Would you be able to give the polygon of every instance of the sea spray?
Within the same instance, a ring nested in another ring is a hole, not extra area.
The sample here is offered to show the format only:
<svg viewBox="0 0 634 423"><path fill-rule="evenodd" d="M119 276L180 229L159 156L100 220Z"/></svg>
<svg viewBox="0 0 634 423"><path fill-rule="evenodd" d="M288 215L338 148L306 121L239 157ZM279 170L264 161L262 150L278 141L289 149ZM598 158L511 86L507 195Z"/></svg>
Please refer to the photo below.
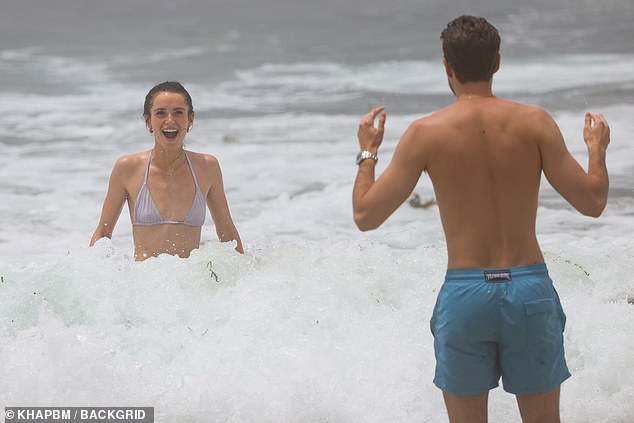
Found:
<svg viewBox="0 0 634 423"><path fill-rule="evenodd" d="M3 265L0 303L2 380L21 380L2 389L6 404L155 405L158 421L195 421L203 415L214 421L442 421L443 405L439 391L432 384L434 361L429 319L444 273L445 253L441 246L423 246L411 249L395 248L378 241L361 239L329 243L304 241L257 246L240 256L231 243L207 242L187 260L165 255L138 263L113 248L109 240L55 260L16 266ZM562 386L562 415L572 421L620 421L634 412L627 398L634 395L632 366L628 366L632 345L627 333L634 319L634 308L623 299L615 302L609 300L634 287L620 278L629 269L632 250L606 249L610 267L581 247L563 253L546 251L547 264L568 315L566 334L567 355L573 377ZM512 395L492 394L492 422L518 421Z"/></svg>

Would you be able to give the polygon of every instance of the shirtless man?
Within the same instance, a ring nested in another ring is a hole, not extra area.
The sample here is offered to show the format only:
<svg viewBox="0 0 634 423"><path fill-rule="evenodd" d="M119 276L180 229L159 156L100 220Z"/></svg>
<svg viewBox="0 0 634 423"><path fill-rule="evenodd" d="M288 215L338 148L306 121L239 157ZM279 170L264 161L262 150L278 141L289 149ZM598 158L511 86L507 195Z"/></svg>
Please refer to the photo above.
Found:
<svg viewBox="0 0 634 423"><path fill-rule="evenodd" d="M500 63L498 31L483 18L462 16L449 23L442 33L445 73L456 99L455 103L411 124L402 137L386 170L375 182L376 155L383 138L386 113L383 107L376 108L363 117L359 125L358 136L361 151L357 160L359 167L353 193L354 220L361 231L377 228L408 198L423 171L428 173L433 185L445 235L448 254L448 271L431 319L437 365L434 383L442 390L450 422L487 422L488 392L502 379L506 391L515 394L523 422L559 422L559 385L570 376L565 360L563 346L564 313L547 271L535 232L539 185L542 172L557 192L582 214L598 218L606 205L609 185L605 159L610 129L603 115L586 114L583 134L589 155L588 172L584 170L568 151L558 127L548 113L539 107L518 104L495 97L492 92L492 78Z"/></svg>

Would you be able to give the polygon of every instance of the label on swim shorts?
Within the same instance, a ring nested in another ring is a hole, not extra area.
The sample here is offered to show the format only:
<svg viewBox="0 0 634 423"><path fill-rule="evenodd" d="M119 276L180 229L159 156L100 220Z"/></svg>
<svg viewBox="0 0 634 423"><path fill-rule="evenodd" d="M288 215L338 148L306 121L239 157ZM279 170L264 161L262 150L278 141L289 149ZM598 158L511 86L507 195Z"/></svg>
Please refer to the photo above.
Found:
<svg viewBox="0 0 634 423"><path fill-rule="evenodd" d="M511 272L509 271L484 271L484 275L486 282L505 282L512 281Z"/></svg>

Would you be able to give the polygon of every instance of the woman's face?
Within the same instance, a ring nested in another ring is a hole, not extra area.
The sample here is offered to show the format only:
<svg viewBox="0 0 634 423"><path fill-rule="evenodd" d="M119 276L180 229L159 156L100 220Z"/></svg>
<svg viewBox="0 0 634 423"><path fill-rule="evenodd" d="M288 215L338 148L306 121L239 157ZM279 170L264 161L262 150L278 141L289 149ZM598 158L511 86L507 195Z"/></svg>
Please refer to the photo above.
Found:
<svg viewBox="0 0 634 423"><path fill-rule="evenodd" d="M193 122L193 113L190 114L189 109L184 97L180 93L164 92L159 92L153 99L150 114L150 116L146 116L146 122L149 128L155 137L155 143L160 146L167 149L178 148L182 148L186 134Z"/></svg>

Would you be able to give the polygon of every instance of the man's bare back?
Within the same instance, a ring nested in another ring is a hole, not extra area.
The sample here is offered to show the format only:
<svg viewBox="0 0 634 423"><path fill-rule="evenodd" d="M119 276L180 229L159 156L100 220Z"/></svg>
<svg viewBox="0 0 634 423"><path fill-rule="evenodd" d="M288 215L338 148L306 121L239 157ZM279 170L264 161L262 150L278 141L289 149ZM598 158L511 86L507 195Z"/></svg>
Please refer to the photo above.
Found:
<svg viewBox="0 0 634 423"><path fill-rule="evenodd" d="M543 258L538 246L535 231L536 210L541 173L541 162L535 127L539 127L539 111L535 108L491 97L477 97L459 101L428 117L414 123L414 143L418 140L417 153L427 158L427 172L432 180L447 242L449 268L503 267L542 263Z"/></svg>
<svg viewBox="0 0 634 423"><path fill-rule="evenodd" d="M544 262L535 232L538 195L542 171L556 190L583 214L594 216L599 215L605 206L608 188L604 157L609 139L609 129L601 115L587 115L584 135L591 151L589 174L585 172L569 153L557 126L548 113L538 107L519 104L487 95L460 95L455 103L413 123L401 138L390 165L374 184L374 167L370 159L361 163L359 176L355 184L355 220L362 230L373 229L382 223L410 194L423 171L428 173L432 181L446 237L448 253L448 268L510 267ZM386 116L383 108L377 108L364 117L359 132L368 131L367 151L375 151L379 148L372 140L382 133ZM378 115L380 120L378 129L372 123Z"/></svg>

